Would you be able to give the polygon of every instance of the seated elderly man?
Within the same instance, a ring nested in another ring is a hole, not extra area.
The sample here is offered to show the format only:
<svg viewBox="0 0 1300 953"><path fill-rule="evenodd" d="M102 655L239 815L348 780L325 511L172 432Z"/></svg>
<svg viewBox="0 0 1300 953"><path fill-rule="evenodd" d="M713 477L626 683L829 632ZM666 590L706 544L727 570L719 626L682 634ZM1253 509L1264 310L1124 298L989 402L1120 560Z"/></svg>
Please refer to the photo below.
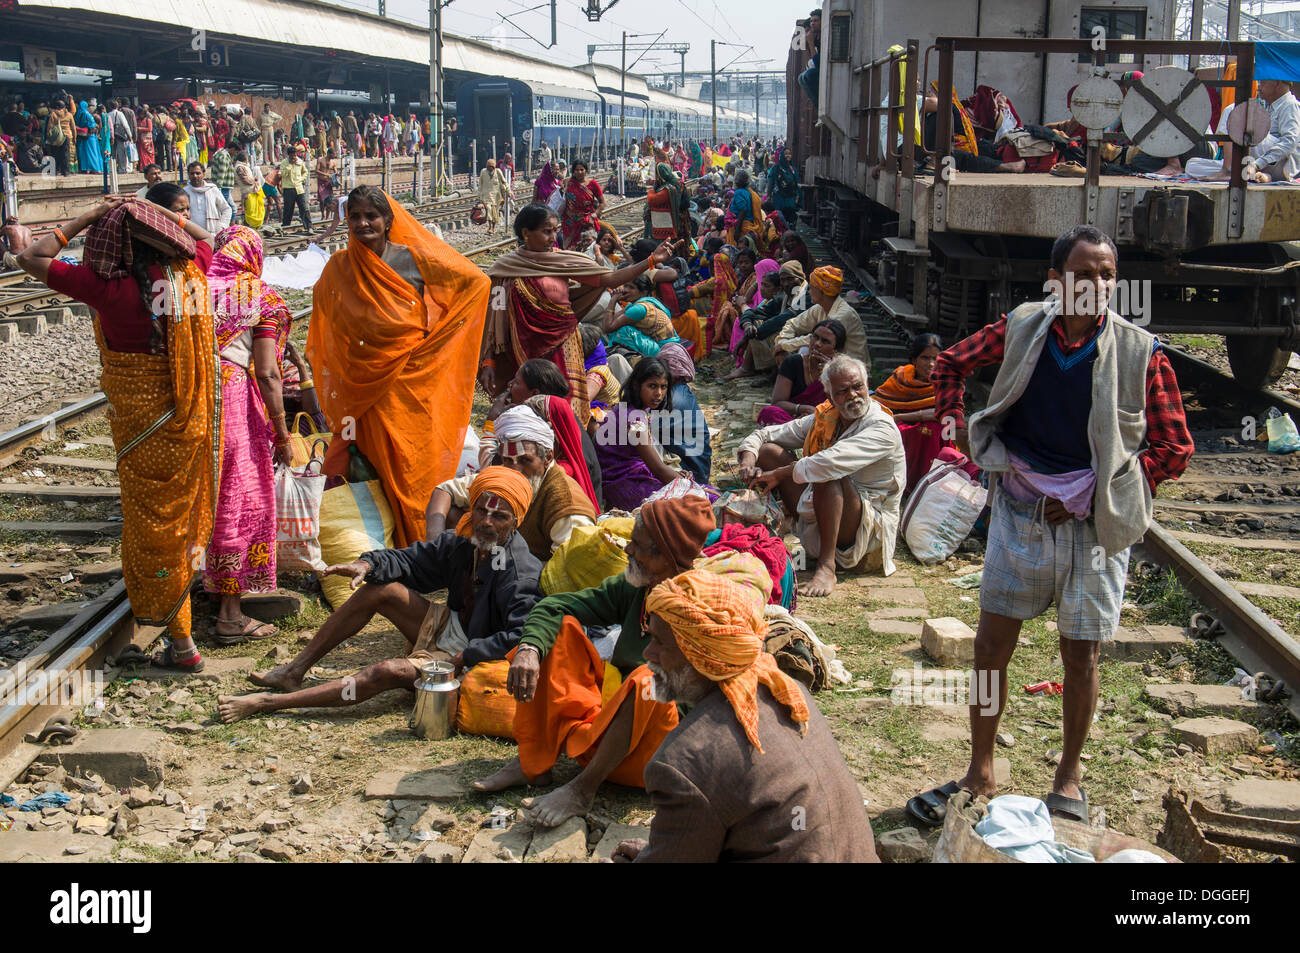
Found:
<svg viewBox="0 0 1300 953"><path fill-rule="evenodd" d="M622 841L614 852L614 861L659 862L877 862L872 830L857 787L825 719L801 685L780 670L773 656L763 650L767 628L760 591L698 568L656 585L645 600L650 640L644 651L656 701L689 706L689 711L663 741L645 769L646 789L656 810L647 840Z"/></svg>
<svg viewBox="0 0 1300 953"><path fill-rule="evenodd" d="M566 543L575 527L594 525L597 514L589 494L554 461L555 434L550 425L527 406L507 408L496 420L494 463L518 472L526 478L532 490L532 502L517 528L531 552L540 561L547 561L556 548ZM475 474L469 473L438 485L431 496L426 512L426 538L432 540L440 535L449 523L461 519L469 506L469 488Z"/></svg>
<svg viewBox="0 0 1300 953"><path fill-rule="evenodd" d="M844 352L870 366L870 361L865 332L858 312L840 296L843 280L841 269L829 266L815 268L808 279L808 294L812 304L810 308L786 321L774 343L773 348L778 364L784 355L792 354L809 345L812 331L820 322L829 318L839 320L846 329L847 334Z"/></svg>
<svg viewBox="0 0 1300 953"><path fill-rule="evenodd" d="M413 688L422 664L436 658L450 659L459 671L483 661L504 658L519 640L522 625L541 595L539 585L541 563L532 555L517 528L520 517L527 512L533 494L527 480L514 470L497 466L482 470L470 487L471 508L456 530L402 549L366 552L353 563L328 567L325 573L351 577L355 593L331 615L308 645L289 663L249 677L255 684L281 692L218 697L218 716L227 723L257 714L293 708L353 705L391 688ZM372 664L351 677L301 689L307 671L335 647L358 633L377 613L392 622L412 646L410 655ZM447 603L432 605L421 593L448 589Z"/></svg>
<svg viewBox="0 0 1300 953"><path fill-rule="evenodd" d="M643 627L642 608L649 588L691 567L715 522L709 501L694 496L647 503L640 508L627 548L628 569L591 589L549 596L538 602L525 625L508 674L507 685L517 701L514 729L519 748L518 758L473 786L478 792L493 791L527 783L545 785L562 750L584 767L569 783L543 796L522 801L536 823L551 827L590 811L598 786L607 779L628 786L644 787L643 768L677 720L676 707L654 701L649 691L651 677L641 654L649 638ZM583 627L622 625L609 662L624 678L620 689L602 706L605 665Z"/></svg>
<svg viewBox="0 0 1300 953"><path fill-rule="evenodd" d="M812 414L752 432L737 449L741 478L754 488L779 491L786 513L799 517L795 528L808 555L817 559L816 572L800 592L810 596L826 596L834 589L836 568L881 568L886 576L896 569L892 559L898 527L900 499L906 484L906 459L898 429L888 412L868 398L868 372L862 361L843 353L827 363L820 377L830 398ZM795 460L794 450L802 450L802 459Z"/></svg>

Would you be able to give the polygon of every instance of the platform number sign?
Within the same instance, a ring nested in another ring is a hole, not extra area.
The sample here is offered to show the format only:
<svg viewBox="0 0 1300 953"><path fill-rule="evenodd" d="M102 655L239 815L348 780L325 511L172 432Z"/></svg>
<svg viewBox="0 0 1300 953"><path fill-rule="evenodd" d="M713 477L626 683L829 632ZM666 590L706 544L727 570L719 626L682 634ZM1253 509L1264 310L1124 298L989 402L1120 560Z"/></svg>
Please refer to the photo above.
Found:
<svg viewBox="0 0 1300 953"><path fill-rule="evenodd" d="M203 56L205 64L210 67L229 67L228 47L223 44L212 44L204 51Z"/></svg>

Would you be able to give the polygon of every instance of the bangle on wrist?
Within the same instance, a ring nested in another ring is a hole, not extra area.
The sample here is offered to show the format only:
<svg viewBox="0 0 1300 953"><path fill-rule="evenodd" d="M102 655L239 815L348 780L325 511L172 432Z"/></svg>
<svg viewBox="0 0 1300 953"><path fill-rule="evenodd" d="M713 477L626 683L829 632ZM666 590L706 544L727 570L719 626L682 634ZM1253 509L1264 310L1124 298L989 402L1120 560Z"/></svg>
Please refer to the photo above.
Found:
<svg viewBox="0 0 1300 953"><path fill-rule="evenodd" d="M66 248L70 242L65 236L61 226L56 226L53 230L53 234L60 245L61 249Z"/></svg>
<svg viewBox="0 0 1300 953"><path fill-rule="evenodd" d="M299 386L300 390L314 389L314 380L309 379L305 381L300 381Z"/></svg>

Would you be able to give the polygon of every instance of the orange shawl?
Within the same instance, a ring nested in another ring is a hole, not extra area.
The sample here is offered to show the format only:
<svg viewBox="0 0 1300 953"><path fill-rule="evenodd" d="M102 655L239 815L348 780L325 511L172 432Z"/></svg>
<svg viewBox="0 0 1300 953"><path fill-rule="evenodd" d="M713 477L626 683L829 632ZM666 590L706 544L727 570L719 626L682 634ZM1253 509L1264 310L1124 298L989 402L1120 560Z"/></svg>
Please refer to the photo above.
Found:
<svg viewBox="0 0 1300 953"><path fill-rule="evenodd" d="M455 475L469 421L478 353L491 282L475 265L432 234L390 197L395 217L388 240L409 247L426 285L422 301L411 285L378 256L355 239L331 257L315 288L306 355L318 375L317 396L336 436L326 455L325 471L332 475L346 472L348 445L354 442L378 472L395 519L394 545L401 548L425 538L424 509L435 486Z"/></svg>
<svg viewBox="0 0 1300 953"><path fill-rule="evenodd" d="M828 448L834 443L839 421L839 413L829 399L816 407L814 414L814 424L806 436L803 450L805 458Z"/></svg>
<svg viewBox="0 0 1300 953"><path fill-rule="evenodd" d="M124 580L134 616L143 625L168 626L175 638L190 636L189 590L212 534L221 456L221 385L212 309L204 275L192 260L164 268L169 300L166 355L127 353L109 350L97 318L94 326L102 363L101 385L109 401L109 417L116 454L123 517L122 560Z"/></svg>
<svg viewBox="0 0 1300 953"><path fill-rule="evenodd" d="M913 364L899 366L891 376L878 386L872 396L881 405L893 414L906 413L929 408L935 406L935 392L933 382L922 382L917 379Z"/></svg>

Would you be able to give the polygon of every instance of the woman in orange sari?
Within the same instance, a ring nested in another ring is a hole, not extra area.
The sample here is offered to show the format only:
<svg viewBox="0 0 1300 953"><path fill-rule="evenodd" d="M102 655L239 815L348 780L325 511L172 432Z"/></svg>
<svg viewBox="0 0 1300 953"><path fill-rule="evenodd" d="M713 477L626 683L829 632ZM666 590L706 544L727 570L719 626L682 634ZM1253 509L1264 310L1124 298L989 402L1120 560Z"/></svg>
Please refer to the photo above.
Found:
<svg viewBox="0 0 1300 953"><path fill-rule="evenodd" d="M335 434L326 457L325 472L336 476L346 472L350 445L354 444L378 473L395 519L394 546L405 547L424 538L424 514L434 486L454 476L463 448L473 396L472 379L465 376L465 368L474 366L490 281L474 264L434 236L380 188L360 185L347 199L349 245L331 257L315 287L306 356L319 377L316 388L323 410Z"/></svg>
<svg viewBox="0 0 1300 953"><path fill-rule="evenodd" d="M108 196L102 203L70 223L43 236L17 257L19 267L53 289L90 305L95 312L94 331L102 362L101 386L109 401L109 415L121 493L123 578L133 614L141 625L166 627L170 640L152 662L156 666L188 673L201 672L204 663L192 639L190 589L212 532L221 453L220 379L212 306L204 271L211 260L210 234L171 210L132 197ZM57 260L70 239L89 226L81 265Z"/></svg>
<svg viewBox="0 0 1300 953"><path fill-rule="evenodd" d="M525 361L539 357L554 361L569 382L571 402L579 425L585 428L592 418L578 314L585 314L602 289L617 288L672 257L672 246L666 241L644 260L613 271L583 253L556 248L556 236L560 226L556 213L547 206L534 204L519 210L513 229L522 246L494 261L488 272L494 286L503 289L503 293L493 292L489 319L483 337L479 381L492 398ZM577 289L583 293L571 298Z"/></svg>
<svg viewBox="0 0 1300 953"><path fill-rule="evenodd" d="M945 446L951 446L951 441L942 440L941 429L935 418L935 390L930 376L942 348L941 339L936 334L922 333L915 337L909 349L910 363L899 367L877 387L872 396L879 403L891 412L900 431L907 462L907 483L906 492L910 492L920 478L929 470L931 463Z"/></svg>

